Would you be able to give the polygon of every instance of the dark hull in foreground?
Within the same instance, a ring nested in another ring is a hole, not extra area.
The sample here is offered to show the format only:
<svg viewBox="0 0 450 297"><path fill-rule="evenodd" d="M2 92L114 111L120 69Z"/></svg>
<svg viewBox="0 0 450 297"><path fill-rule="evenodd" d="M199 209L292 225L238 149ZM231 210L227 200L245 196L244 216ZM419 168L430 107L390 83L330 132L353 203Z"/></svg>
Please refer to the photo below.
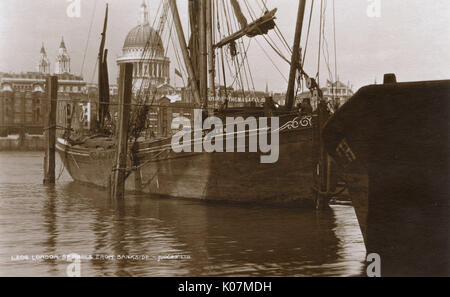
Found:
<svg viewBox="0 0 450 297"><path fill-rule="evenodd" d="M260 153L176 153L171 150L170 138L157 141L140 143L138 151L139 164L126 180L126 190L143 192L152 195L207 200L267 204L310 206L315 206L315 196L313 190L315 179L313 172L317 160L314 151L312 117L300 118L295 116L280 118L280 145L278 162L271 164L260 164ZM90 139L82 145L72 146L62 139L58 139L57 150L69 173L75 181L106 187L112 170L115 151L112 139Z"/></svg>
<svg viewBox="0 0 450 297"><path fill-rule="evenodd" d="M363 235L368 253L378 253L381 257L381 276L422 275L450 275L450 201L448 181L449 149L449 119L450 81L431 81L412 83L392 83L363 87L328 121L323 132L326 149L343 169Z"/></svg>

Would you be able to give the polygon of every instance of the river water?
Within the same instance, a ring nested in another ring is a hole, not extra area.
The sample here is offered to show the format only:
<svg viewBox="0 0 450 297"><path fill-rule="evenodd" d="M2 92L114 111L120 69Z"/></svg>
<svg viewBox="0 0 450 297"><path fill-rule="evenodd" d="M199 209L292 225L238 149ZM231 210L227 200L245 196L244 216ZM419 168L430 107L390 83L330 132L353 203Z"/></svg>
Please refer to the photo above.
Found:
<svg viewBox="0 0 450 297"><path fill-rule="evenodd" d="M104 190L74 183L57 160L56 174L59 178L55 186L42 186L43 172L43 152L0 152L0 276L66 276L70 263L63 255L78 254L81 258L79 269L81 276L350 276L363 274L365 248L354 211L351 206L332 206L332 210L320 212L311 210L276 208L209 203L179 199L163 199L127 194L123 204L115 205L110 202Z"/></svg>

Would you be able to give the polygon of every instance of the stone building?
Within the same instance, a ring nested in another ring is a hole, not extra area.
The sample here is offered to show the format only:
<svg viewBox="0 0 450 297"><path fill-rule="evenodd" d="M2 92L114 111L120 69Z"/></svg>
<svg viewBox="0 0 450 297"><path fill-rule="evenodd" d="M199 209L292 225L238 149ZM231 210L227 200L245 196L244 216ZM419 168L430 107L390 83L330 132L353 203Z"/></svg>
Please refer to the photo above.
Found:
<svg viewBox="0 0 450 297"><path fill-rule="evenodd" d="M50 63L44 45L42 45L38 64L38 72L14 73L0 73L0 132L1 136L12 134L42 134L46 124L45 119L48 101L46 93L46 79L50 74ZM73 99L78 101L87 96L86 84L81 76L70 73L70 57L63 39L62 39L55 64L55 74L58 78L58 99L64 99L65 102Z"/></svg>
<svg viewBox="0 0 450 297"><path fill-rule="evenodd" d="M323 95L324 99L328 102L333 112L341 106L354 94L349 84L347 85L339 81L333 83L327 79L327 83L325 87L321 88ZM305 91L298 95L296 99L296 104L300 104L304 98L311 98L311 91ZM311 100L311 104L314 110L317 108L317 100ZM284 99L282 99L282 103L284 103Z"/></svg>

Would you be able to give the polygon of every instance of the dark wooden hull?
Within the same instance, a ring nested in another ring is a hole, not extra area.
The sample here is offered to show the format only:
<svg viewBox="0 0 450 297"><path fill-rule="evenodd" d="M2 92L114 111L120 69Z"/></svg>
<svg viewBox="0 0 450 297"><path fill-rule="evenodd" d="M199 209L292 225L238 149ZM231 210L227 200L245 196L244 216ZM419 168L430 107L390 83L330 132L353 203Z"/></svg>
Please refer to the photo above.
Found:
<svg viewBox="0 0 450 297"><path fill-rule="evenodd" d="M139 162L139 169L133 171L126 181L126 190L143 192L153 195L219 201L308 206L315 206L315 199L313 189L315 181L314 171L316 160L313 137L312 119L310 116L303 127L299 122L291 126L283 122L284 127L280 134L279 161L272 164L260 164L260 153L183 153L176 153L171 150L170 139L146 143L140 143L138 152ZM113 167L114 149L98 149L79 146L71 146L60 139L57 144L57 149L69 173L75 181L106 187Z"/></svg>
<svg viewBox="0 0 450 297"><path fill-rule="evenodd" d="M450 201L448 181L449 149L449 121L450 81L435 81L435 82L397 83L365 87L360 90L329 120L324 129L323 134L325 145L328 152L342 168L362 231L368 253L378 253L381 257L381 265L382 275L450 275Z"/></svg>

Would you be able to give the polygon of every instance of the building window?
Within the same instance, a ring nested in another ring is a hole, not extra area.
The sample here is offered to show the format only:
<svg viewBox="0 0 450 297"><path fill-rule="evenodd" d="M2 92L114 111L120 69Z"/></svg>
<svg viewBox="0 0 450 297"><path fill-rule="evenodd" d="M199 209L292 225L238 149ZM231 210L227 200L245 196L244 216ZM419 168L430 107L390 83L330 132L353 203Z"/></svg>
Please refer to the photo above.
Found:
<svg viewBox="0 0 450 297"><path fill-rule="evenodd" d="M40 108L37 108L35 111L35 117L34 121L37 123L41 122L40 121L41 116L40 113Z"/></svg>

